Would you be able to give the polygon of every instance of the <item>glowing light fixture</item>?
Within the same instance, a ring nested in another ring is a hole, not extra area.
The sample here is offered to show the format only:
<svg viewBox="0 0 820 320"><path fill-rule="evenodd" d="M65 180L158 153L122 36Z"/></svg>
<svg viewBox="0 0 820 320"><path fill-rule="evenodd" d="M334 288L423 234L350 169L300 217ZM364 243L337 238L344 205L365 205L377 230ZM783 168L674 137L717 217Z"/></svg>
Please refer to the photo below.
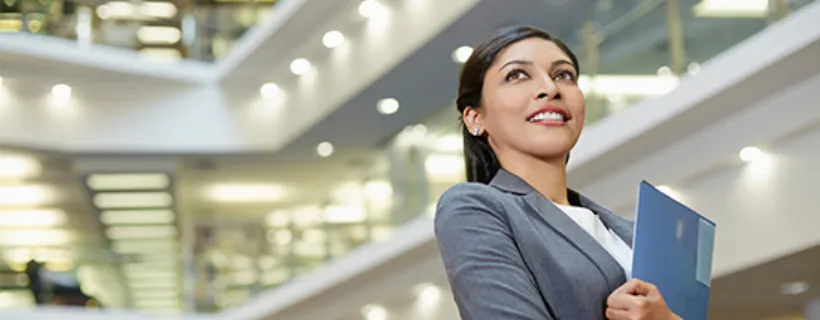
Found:
<svg viewBox="0 0 820 320"><path fill-rule="evenodd" d="M345 38L343 34L339 31L333 30L328 32L323 35L322 41L323 45L328 48L334 48L339 46L344 42Z"/></svg>
<svg viewBox="0 0 820 320"><path fill-rule="evenodd" d="M386 98L380 100L377 104L377 111L382 114L387 115L393 114L399 110L400 106L399 102L393 98Z"/></svg>
<svg viewBox="0 0 820 320"><path fill-rule="evenodd" d="M785 295L798 295L804 293L808 291L810 287L809 283L802 281L792 282L784 283L781 287L781 293Z"/></svg>
<svg viewBox="0 0 820 320"><path fill-rule="evenodd" d="M372 305L367 305L362 308L362 314L366 320L387 320L387 311L384 307L379 305L371 304Z"/></svg>
<svg viewBox="0 0 820 320"><path fill-rule="evenodd" d="M386 8L382 4L375 0L365 0L360 3L358 10L360 15L366 18L379 18L385 16L387 12Z"/></svg>
<svg viewBox="0 0 820 320"><path fill-rule="evenodd" d="M54 195L53 190L45 186L37 185L0 185L0 206L36 206L46 204L54 200Z"/></svg>
<svg viewBox="0 0 820 320"><path fill-rule="evenodd" d="M64 211L55 209L29 209L27 210L0 210L0 227L51 227L63 225L66 221L66 215Z"/></svg>
<svg viewBox="0 0 820 320"><path fill-rule="evenodd" d="M129 239L144 239L167 238L174 238L177 234L177 229L173 226L165 225L167 226L117 226L109 227L106 231L106 236L110 239L114 240Z"/></svg>
<svg viewBox="0 0 820 320"><path fill-rule="evenodd" d="M53 97L57 100L67 100L71 98L72 92L72 88L69 86L65 84L57 84L52 87L52 88L51 92Z"/></svg>
<svg viewBox="0 0 820 320"><path fill-rule="evenodd" d="M290 65L290 71L297 76L305 74L311 70L312 66L310 62L306 59L302 58L298 58L298 59L293 60Z"/></svg>
<svg viewBox="0 0 820 320"><path fill-rule="evenodd" d="M769 9L769 0L702 0L693 7L694 16L701 17L724 18L763 18L767 16Z"/></svg>
<svg viewBox="0 0 820 320"><path fill-rule="evenodd" d="M225 184L212 186L207 193L212 200L219 202L237 203L248 202L274 202L282 200L287 196L287 192L285 188L281 186L273 184Z"/></svg>
<svg viewBox="0 0 820 320"><path fill-rule="evenodd" d="M452 56L453 60L458 63L465 63L469 58L472 54L474 49L472 47L466 46L462 46L457 48L457 49L453 51Z"/></svg>
<svg viewBox="0 0 820 320"><path fill-rule="evenodd" d="M317 154L322 157L329 157L334 151L334 147L332 143L326 141L319 143L317 146Z"/></svg>
<svg viewBox="0 0 820 320"><path fill-rule="evenodd" d="M742 161L747 162L752 162L756 161L760 159L764 156L763 152L759 148L751 146L750 147L746 147L742 149L739 153L739 156Z"/></svg>
<svg viewBox="0 0 820 320"><path fill-rule="evenodd" d="M429 307L434 305L440 300L441 294L441 289L437 286L433 284L427 283L418 285L414 289L417 296L419 304L425 307Z"/></svg>
<svg viewBox="0 0 820 320"><path fill-rule="evenodd" d="M180 41L182 36L181 30L175 27L165 26L141 26L137 31L137 37L140 42L148 44L174 44Z"/></svg>
<svg viewBox="0 0 820 320"><path fill-rule="evenodd" d="M16 155L0 155L0 180L13 179L25 179L37 176L41 173L41 166L38 160L31 157Z"/></svg>
<svg viewBox="0 0 820 320"><path fill-rule="evenodd" d="M135 224L165 224L173 222L175 219L174 212L167 209L159 209L155 210L106 210L101 212L100 217L101 222L106 225Z"/></svg>
<svg viewBox="0 0 820 320"><path fill-rule="evenodd" d="M271 100L275 99L279 96L280 92L280 88L277 84L273 83L266 83L261 86L260 90L260 94L264 100Z"/></svg>
<svg viewBox="0 0 820 320"><path fill-rule="evenodd" d="M8 229L0 231L0 244L7 246L59 246L67 244L74 240L71 233L65 230L55 229Z"/></svg>
<svg viewBox="0 0 820 320"><path fill-rule="evenodd" d="M171 206L173 202L172 196L166 192L107 192L94 195L94 204L101 209L114 209L137 208L163 208Z"/></svg>
<svg viewBox="0 0 820 320"><path fill-rule="evenodd" d="M167 174L155 173L145 173L141 174L93 174L88 177L86 181L88 186L93 190L98 191L125 190L156 190L169 188L170 183L170 179Z"/></svg>

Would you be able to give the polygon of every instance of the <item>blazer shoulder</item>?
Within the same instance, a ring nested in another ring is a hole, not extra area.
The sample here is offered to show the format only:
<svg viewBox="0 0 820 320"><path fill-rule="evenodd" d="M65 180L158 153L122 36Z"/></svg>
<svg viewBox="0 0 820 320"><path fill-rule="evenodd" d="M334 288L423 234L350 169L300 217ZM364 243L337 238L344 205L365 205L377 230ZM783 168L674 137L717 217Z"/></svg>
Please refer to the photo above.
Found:
<svg viewBox="0 0 820 320"><path fill-rule="evenodd" d="M503 192L488 185L474 182L458 183L445 191L439 199L436 208L436 221L440 217L444 217L448 218L453 215L457 215L460 213L465 213L469 216L484 213L500 218L504 213L502 202L504 196Z"/></svg>

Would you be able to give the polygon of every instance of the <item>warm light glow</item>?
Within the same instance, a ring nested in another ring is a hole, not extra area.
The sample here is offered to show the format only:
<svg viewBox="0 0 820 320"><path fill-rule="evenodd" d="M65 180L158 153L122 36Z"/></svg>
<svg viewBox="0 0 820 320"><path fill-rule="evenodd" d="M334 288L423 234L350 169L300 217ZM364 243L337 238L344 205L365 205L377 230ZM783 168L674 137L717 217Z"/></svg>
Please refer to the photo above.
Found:
<svg viewBox="0 0 820 320"><path fill-rule="evenodd" d="M176 7L172 2L142 1L141 4L140 10L143 15L147 17L153 18L170 19L176 16L178 11Z"/></svg>
<svg viewBox="0 0 820 320"><path fill-rule="evenodd" d="M767 16L769 9L769 0L703 0L693 7L694 16L701 17L726 18L763 18Z"/></svg>
<svg viewBox="0 0 820 320"><path fill-rule="evenodd" d="M448 134L440 137L436 140L435 147L435 151L439 152L450 153L459 153L463 151L463 146L464 142L461 136L457 134Z"/></svg>
<svg viewBox="0 0 820 320"><path fill-rule="evenodd" d="M453 60L457 62L458 63L462 63L462 64L466 62L472 54L474 49L472 47L466 46L462 46L453 51L452 56Z"/></svg>
<svg viewBox="0 0 820 320"><path fill-rule="evenodd" d="M434 155L429 155L425 161L425 168L429 179L434 182L454 182L464 178L464 163L463 156L458 155L438 154L432 154Z"/></svg>
<svg viewBox="0 0 820 320"><path fill-rule="evenodd" d="M326 207L324 211L324 221L331 224L342 223L356 223L363 222L367 217L367 213L364 209L350 206L332 205Z"/></svg>
<svg viewBox="0 0 820 320"><path fill-rule="evenodd" d="M113 209L136 208L162 208L171 206L173 202L173 198L168 192L121 192L117 193L110 192L106 193L99 193L94 196L94 204L101 209Z"/></svg>
<svg viewBox="0 0 820 320"><path fill-rule="evenodd" d="M101 222L106 225L129 224L165 224L173 222L175 218L173 211L166 209L159 209L155 210L106 210L101 212L100 217Z"/></svg>
<svg viewBox="0 0 820 320"><path fill-rule="evenodd" d="M372 201L381 201L390 200L393 194L393 190L392 186L388 181L382 180L372 180L365 183L364 188L364 192L366 197Z"/></svg>
<svg viewBox="0 0 820 320"><path fill-rule="evenodd" d="M92 174L87 179L87 184L92 190L99 191L126 190L156 190L169 188L170 182L168 175L159 173L145 173L143 174Z"/></svg>
<svg viewBox="0 0 820 320"><path fill-rule="evenodd" d="M152 48L143 48L139 50L140 55L146 60L156 62L160 62L164 63L169 62L177 62L183 58L181 52L175 48Z"/></svg>
<svg viewBox="0 0 820 320"><path fill-rule="evenodd" d="M311 70L312 66L310 62L306 59L302 58L298 58L298 59L293 60L290 65L290 71L297 76L305 74Z"/></svg>
<svg viewBox="0 0 820 320"><path fill-rule="evenodd" d="M587 76L580 76L578 82L578 86L586 93L593 93L599 95L643 96L659 96L670 92L678 86L679 78L672 76L655 76L633 75L599 75L591 79Z"/></svg>
<svg viewBox="0 0 820 320"><path fill-rule="evenodd" d="M51 209L29 209L27 210L0 210L0 227L51 227L63 225L67 221L65 212L61 210Z"/></svg>
<svg viewBox="0 0 820 320"><path fill-rule="evenodd" d="M181 30L175 27L165 26L141 26L137 31L137 37L140 42L147 44L173 44L178 43L181 39L182 34Z"/></svg>
<svg viewBox="0 0 820 320"><path fill-rule="evenodd" d="M267 215L266 222L267 226L274 227L287 227L290 223L290 212L282 210L278 210L272 212Z"/></svg>
<svg viewBox="0 0 820 320"><path fill-rule="evenodd" d="M0 185L0 206L36 206L46 204L54 200L54 194L51 188L38 185Z"/></svg>
<svg viewBox="0 0 820 320"><path fill-rule="evenodd" d="M142 239L165 238L171 238L176 237L177 233L176 227L172 226L114 226L108 228L106 231L106 236L110 239L114 240L127 239Z"/></svg>
<svg viewBox="0 0 820 320"><path fill-rule="evenodd" d="M235 203L248 202L275 202L284 199L287 195L286 189L280 185L270 184L225 184L211 187L208 192L208 196L213 200L219 202L231 202Z"/></svg>
<svg viewBox="0 0 820 320"><path fill-rule="evenodd" d="M656 187L658 188L657 189L662 192L668 194L672 192L672 189L669 187L665 185L661 185Z"/></svg>
<svg viewBox="0 0 820 320"><path fill-rule="evenodd" d="M264 83L260 89L260 94L264 100L273 100L279 97L280 92L280 88L277 84L273 83Z"/></svg>
<svg viewBox="0 0 820 320"><path fill-rule="evenodd" d="M41 165L35 158L31 157L16 155L0 155L0 180L12 180L32 178L38 176L41 172Z"/></svg>
<svg viewBox="0 0 820 320"><path fill-rule="evenodd" d="M360 3L358 10L360 15L366 18L382 18L387 14L387 10L382 4L375 0L365 0Z"/></svg>
<svg viewBox="0 0 820 320"><path fill-rule="evenodd" d="M65 230L53 229L7 229L5 230L0 230L0 245L7 246L60 246L65 245L74 240L71 233Z"/></svg>
<svg viewBox="0 0 820 320"><path fill-rule="evenodd" d="M400 106L399 102L393 98L387 98L380 100L377 104L377 111L382 114L387 115L393 114L399 110Z"/></svg>
<svg viewBox="0 0 820 320"><path fill-rule="evenodd" d="M419 304L424 307L431 307L435 305L440 300L441 294L441 290L438 286L428 283L417 285L417 287L414 290L417 296Z"/></svg>
<svg viewBox="0 0 820 320"><path fill-rule="evenodd" d="M323 35L322 42L326 48L334 48L339 46L343 43L345 39L343 34L338 31L334 30L328 32Z"/></svg>
<svg viewBox="0 0 820 320"><path fill-rule="evenodd" d="M739 154L740 159L745 162L753 162L762 159L764 155L762 151L759 148L750 146L751 147L746 147L741 150Z"/></svg>
<svg viewBox="0 0 820 320"><path fill-rule="evenodd" d="M141 239L138 240L112 241L111 246L112 251L121 254L155 253L167 253L174 254L178 248L176 242L171 239L155 240L145 240Z"/></svg>
<svg viewBox="0 0 820 320"><path fill-rule="evenodd" d="M52 87L51 93L55 100L63 101L66 100L70 99L72 94L72 88L69 86L65 84L57 84Z"/></svg>
<svg viewBox="0 0 820 320"><path fill-rule="evenodd" d="M781 286L781 293L785 295L798 295L807 292L810 288L809 282L801 281L785 283Z"/></svg>
<svg viewBox="0 0 820 320"><path fill-rule="evenodd" d="M326 142L322 142L317 145L317 154L322 157L329 157L334 151L334 146L330 142L324 141Z"/></svg>
<svg viewBox="0 0 820 320"><path fill-rule="evenodd" d="M387 310L383 307L379 305L367 305L362 308L362 313L366 320L387 320Z"/></svg>

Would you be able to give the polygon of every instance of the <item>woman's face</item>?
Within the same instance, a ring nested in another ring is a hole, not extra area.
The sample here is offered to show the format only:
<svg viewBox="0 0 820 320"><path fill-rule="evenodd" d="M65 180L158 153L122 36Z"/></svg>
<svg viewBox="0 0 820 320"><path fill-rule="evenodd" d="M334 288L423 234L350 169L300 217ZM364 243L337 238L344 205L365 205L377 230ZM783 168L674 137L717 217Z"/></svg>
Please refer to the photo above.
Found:
<svg viewBox="0 0 820 320"><path fill-rule="evenodd" d="M540 158L564 157L576 143L582 130L585 116L585 103L583 95L577 84L578 74L568 55L552 42L539 38L531 38L512 44L501 52L486 73L483 87L482 106L476 109L470 108L465 109L464 118L472 132L477 126L486 135L491 145L500 158L508 152L522 153Z"/></svg>

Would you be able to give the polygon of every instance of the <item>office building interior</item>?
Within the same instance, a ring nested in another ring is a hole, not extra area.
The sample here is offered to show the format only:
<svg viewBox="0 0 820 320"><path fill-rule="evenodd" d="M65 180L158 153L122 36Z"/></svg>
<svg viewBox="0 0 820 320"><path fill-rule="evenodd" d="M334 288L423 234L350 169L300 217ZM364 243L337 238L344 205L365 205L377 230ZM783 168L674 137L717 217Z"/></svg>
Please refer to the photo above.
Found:
<svg viewBox="0 0 820 320"><path fill-rule="evenodd" d="M582 74L577 82L587 99L585 130L568 163L569 185L625 218L635 218L637 184L644 179L717 223L708 319L820 320L820 203L816 200L820 175L820 106L816 98L820 79L820 2L808 0L45 0L0 0L0 319L311 319L350 320L459 319L433 232L436 201L446 189L465 180L462 134L455 103L460 69L477 43L500 27L515 24L539 27L562 39L579 57Z"/></svg>

